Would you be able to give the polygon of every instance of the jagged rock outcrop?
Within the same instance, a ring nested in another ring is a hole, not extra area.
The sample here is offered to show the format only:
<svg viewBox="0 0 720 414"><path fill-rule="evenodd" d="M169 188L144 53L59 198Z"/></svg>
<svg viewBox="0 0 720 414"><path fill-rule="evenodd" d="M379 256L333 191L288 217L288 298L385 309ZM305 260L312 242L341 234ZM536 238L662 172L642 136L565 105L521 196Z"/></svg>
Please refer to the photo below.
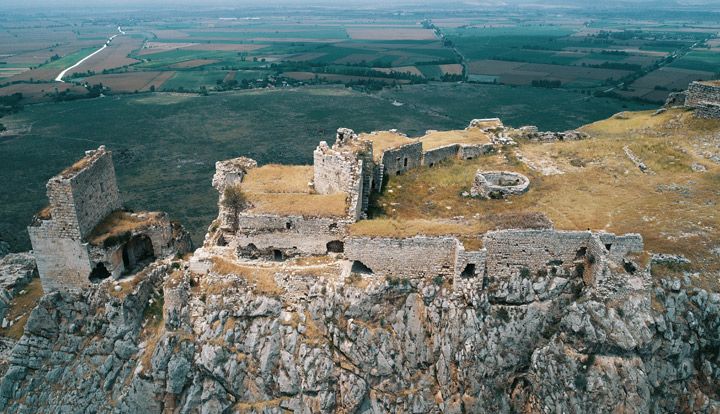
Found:
<svg viewBox="0 0 720 414"><path fill-rule="evenodd" d="M690 278L651 281L645 274L646 285L618 291L612 296L599 296L580 276L564 273L549 275L521 275L477 284L471 292L455 293L448 281L420 279L373 279L367 284L325 273L267 277L192 273L177 262L155 266L119 292L106 282L82 294L54 292L44 297L27 322L25 334L11 354L10 365L0 385L0 404L6 412L306 412L620 412L717 412L720 408L720 296L692 286ZM165 298L163 323L156 319L161 296Z"/></svg>

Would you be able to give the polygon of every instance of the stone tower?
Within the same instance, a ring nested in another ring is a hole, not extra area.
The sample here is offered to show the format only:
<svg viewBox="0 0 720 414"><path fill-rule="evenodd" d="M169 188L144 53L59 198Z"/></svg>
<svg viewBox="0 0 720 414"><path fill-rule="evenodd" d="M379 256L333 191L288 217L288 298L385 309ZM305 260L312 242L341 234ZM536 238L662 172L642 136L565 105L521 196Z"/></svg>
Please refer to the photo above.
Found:
<svg viewBox="0 0 720 414"><path fill-rule="evenodd" d="M96 150L87 151L85 157L49 180L47 184L47 191L49 206L38 215L28 230L44 290L55 290L67 287L81 287L89 285L88 276L92 269L89 252L84 240L94 227L110 213L121 208L122 204L117 185L111 154L103 145Z"/></svg>

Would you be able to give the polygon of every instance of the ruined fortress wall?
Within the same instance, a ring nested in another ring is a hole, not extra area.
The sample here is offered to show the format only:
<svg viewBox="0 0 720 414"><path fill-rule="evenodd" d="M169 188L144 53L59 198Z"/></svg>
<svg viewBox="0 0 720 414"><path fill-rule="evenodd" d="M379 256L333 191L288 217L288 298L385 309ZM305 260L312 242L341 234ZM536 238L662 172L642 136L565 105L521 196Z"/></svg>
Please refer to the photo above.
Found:
<svg viewBox="0 0 720 414"><path fill-rule="evenodd" d="M85 157L89 157L89 164L79 171L66 178L61 175L52 178L47 185L47 191L52 211L52 220L56 222L56 229L59 233L53 236L62 237L82 238L86 236L94 227L110 213L121 208L122 204L117 186L111 154L102 148Z"/></svg>
<svg viewBox="0 0 720 414"><path fill-rule="evenodd" d="M641 234L631 233L618 236L611 233L599 233L598 236L604 246L609 252L610 259L617 262L621 261L626 256L631 253L641 253L644 249L644 243Z"/></svg>
<svg viewBox="0 0 720 414"><path fill-rule="evenodd" d="M246 235L242 234L235 237L236 244L239 250L249 250L251 244L264 256L272 255L273 250L279 250L284 256L307 255L323 255L329 252L327 245L329 242L342 239L329 234L322 234L310 235L293 232L279 232L277 233L270 233L250 235Z"/></svg>
<svg viewBox="0 0 720 414"><path fill-rule="evenodd" d="M504 230L491 232L485 235L483 244L487 252L487 275L495 277L509 277L519 274L522 268L526 268L533 272L546 267L552 262L558 265L570 265L578 258L578 253L582 247L586 249L591 235L591 232L580 232L545 230Z"/></svg>
<svg viewBox="0 0 720 414"><path fill-rule="evenodd" d="M344 234L348 221L337 218L314 218L298 216L259 215L249 214L239 214L239 231L250 233L260 233L284 231L293 231L307 235L328 233L333 234Z"/></svg>
<svg viewBox="0 0 720 414"><path fill-rule="evenodd" d="M359 175L357 159L351 156L352 154L329 149L321 144L314 152L314 185L315 191L319 194L332 194L350 191Z"/></svg>
<svg viewBox="0 0 720 414"><path fill-rule="evenodd" d="M685 105L689 107L696 108L700 107L704 103L709 103L720 104L720 85L715 85L704 82L692 82L688 87Z"/></svg>
<svg viewBox="0 0 720 414"><path fill-rule="evenodd" d="M91 265L87 247L78 239L55 237L51 235L58 233L54 231L48 231L48 226L53 226L53 223L48 221L37 227L28 228L32 246L43 288L46 292L70 288L83 288L90 284L88 277L91 270Z"/></svg>
<svg viewBox="0 0 720 414"><path fill-rule="evenodd" d="M439 275L448 276L454 276L455 261L458 243L455 238L447 237L432 237L419 236L405 239L360 237L345 239L345 256L350 260L360 262L375 273L388 276L405 277L434 277Z"/></svg>
<svg viewBox="0 0 720 414"><path fill-rule="evenodd" d="M493 144L485 144L481 145L459 145L458 158L466 160L475 158L479 156L493 152L494 148Z"/></svg>
<svg viewBox="0 0 720 414"><path fill-rule="evenodd" d="M720 104L708 103L702 103L697 106L694 113L696 117L706 119L720 119Z"/></svg>
<svg viewBox="0 0 720 414"><path fill-rule="evenodd" d="M457 143L448 145L432 149L424 152L422 161L422 165L426 166L431 167L443 161L457 158L459 147Z"/></svg>
<svg viewBox="0 0 720 414"><path fill-rule="evenodd" d="M329 218L306 218L298 216L250 215L241 215L239 221L240 225L238 233L233 238L240 249L246 248L251 244L260 250L271 250L278 249L288 254L327 254L327 242L338 240L343 240L347 232L348 221Z"/></svg>
<svg viewBox="0 0 720 414"><path fill-rule="evenodd" d="M384 151L382 157L382 163L388 175L396 175L410 169L420 167L422 163L422 144L419 140L418 142L408 144L395 148Z"/></svg>

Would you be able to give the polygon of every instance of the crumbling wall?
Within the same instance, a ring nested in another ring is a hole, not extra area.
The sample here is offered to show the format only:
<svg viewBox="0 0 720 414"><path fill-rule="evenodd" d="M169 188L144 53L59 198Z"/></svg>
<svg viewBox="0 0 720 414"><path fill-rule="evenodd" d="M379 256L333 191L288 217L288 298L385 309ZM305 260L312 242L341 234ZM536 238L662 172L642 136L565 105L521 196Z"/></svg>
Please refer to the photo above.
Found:
<svg viewBox="0 0 720 414"><path fill-rule="evenodd" d="M408 144L395 148L389 149L383 152L381 164L382 163L387 174L396 175L413 168L416 168L422 165L422 144L419 140L418 142Z"/></svg>
<svg viewBox="0 0 720 414"><path fill-rule="evenodd" d="M591 232L583 232L544 230L505 230L489 232L484 236L483 245L487 251L487 275L495 277L509 277L518 275L524 268L533 273L550 265L561 266L571 264L582 255L583 248L586 251Z"/></svg>
<svg viewBox="0 0 720 414"><path fill-rule="evenodd" d="M376 274L399 277L425 277L446 276L453 277L455 272L456 252L458 244L457 239L450 237L432 237L419 236L405 239L387 238L352 237L345 240L345 255L348 260L359 262Z"/></svg>
<svg viewBox="0 0 720 414"><path fill-rule="evenodd" d="M688 88L685 103L686 106L692 108L697 108L703 106L704 103L713 103L717 105L720 104L720 84L715 84L707 82L691 82Z"/></svg>
<svg viewBox="0 0 720 414"><path fill-rule="evenodd" d="M606 249L609 253L610 259L617 262L621 260L629 254L634 253L641 253L644 249L644 243L641 235L636 233L630 233L623 235L616 235L611 233L601 232L598 236Z"/></svg>
<svg viewBox="0 0 720 414"><path fill-rule="evenodd" d="M460 146L457 144L452 144L428 150L423 153L422 165L426 166L431 167L443 161L457 158Z"/></svg>
<svg viewBox="0 0 720 414"><path fill-rule="evenodd" d="M85 157L75 165L83 167L76 170L68 170L50 179L47 185L47 193L50 203L52 219L57 224L54 229L58 232L52 236L79 238L85 237L96 225L110 213L121 208L122 204L117 186L111 154L102 146L97 150L87 152Z"/></svg>
<svg viewBox="0 0 720 414"><path fill-rule="evenodd" d="M489 144L475 145L466 145L460 144L458 152L458 158L466 160L475 158L479 156L491 153L495 150L495 145L487 143Z"/></svg>
<svg viewBox="0 0 720 414"><path fill-rule="evenodd" d="M360 174L359 169L358 160L355 154L349 151L340 151L329 148L326 142L323 140L313 153L314 157L314 177L313 181L315 190L318 194L333 194L343 192L349 192L357 178Z"/></svg>
<svg viewBox="0 0 720 414"><path fill-rule="evenodd" d="M720 119L720 104L712 103L705 102L698 105L695 110L694 113L696 117L706 119Z"/></svg>
<svg viewBox="0 0 720 414"><path fill-rule="evenodd" d="M327 253L327 243L337 240L341 241L346 237L349 220L340 220L336 218L311 218L296 216L253 215L241 214L239 218L239 229L235 235L227 234L224 238L226 243L232 242L242 256L267 256L272 254L274 250L280 250L284 256L305 255L319 255Z"/></svg>
<svg viewBox="0 0 720 414"><path fill-rule="evenodd" d="M249 170L257 167L257 163L255 160L245 157L239 157L237 158L216 162L215 167L215 173L212 179L212 186L222 194L226 186L240 184Z"/></svg>
<svg viewBox="0 0 720 414"><path fill-rule="evenodd" d="M36 259L38 270L43 288L47 292L62 289L87 287L90 283L88 276L91 271L91 264L87 247L78 239L54 236L60 234L52 228L55 224L51 221L45 221L39 226L27 228L33 248L33 253Z"/></svg>

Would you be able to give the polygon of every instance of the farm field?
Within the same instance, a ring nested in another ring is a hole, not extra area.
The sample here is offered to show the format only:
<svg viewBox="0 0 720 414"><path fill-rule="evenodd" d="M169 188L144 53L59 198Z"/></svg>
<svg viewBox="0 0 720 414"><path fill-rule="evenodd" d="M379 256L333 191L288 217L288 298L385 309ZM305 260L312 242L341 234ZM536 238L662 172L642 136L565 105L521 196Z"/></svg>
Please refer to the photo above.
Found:
<svg viewBox="0 0 720 414"><path fill-rule="evenodd" d="M310 164L312 151L320 140L331 140L337 127L350 127L359 132L396 128L413 136L422 135L428 129L464 128L472 118L502 116L511 125L537 124L543 129L569 129L625 109L618 100L607 99L603 105L575 93L534 88L462 84L450 89L444 82L425 85L407 85L401 90L369 95L341 87L313 87L225 92L208 96L162 93L104 97L95 99L35 105L2 119L8 127L22 132L0 138L0 180L8 184L0 194L0 204L4 205L0 234L18 248L29 247L25 228L31 218L28 212L37 211L45 204L45 181L79 157L84 151L104 144L113 151L121 190L128 207L166 211L187 225L198 243L214 215L217 196L210 185L215 161L242 155L254 158L261 163ZM562 108L571 101L572 112ZM403 102L402 106L392 105L395 99Z"/></svg>

